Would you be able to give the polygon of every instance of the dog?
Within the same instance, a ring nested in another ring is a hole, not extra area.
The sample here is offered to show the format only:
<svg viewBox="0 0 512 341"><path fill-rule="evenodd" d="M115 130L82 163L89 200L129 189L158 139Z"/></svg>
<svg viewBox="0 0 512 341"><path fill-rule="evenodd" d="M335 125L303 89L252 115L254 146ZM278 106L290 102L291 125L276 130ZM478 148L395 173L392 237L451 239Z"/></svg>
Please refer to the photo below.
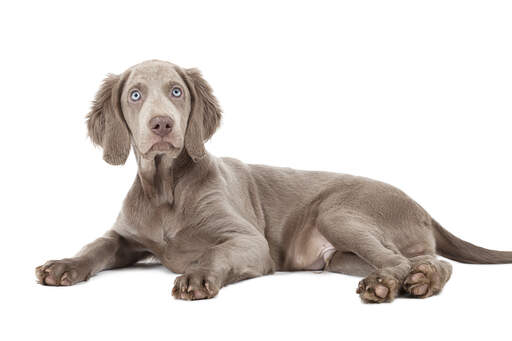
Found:
<svg viewBox="0 0 512 341"><path fill-rule="evenodd" d="M167 269L183 275L176 278L171 294L177 299L194 300L215 297L223 286L239 281L280 271L309 270L322 270L364 277L359 283L357 292L364 302L390 302L400 294L415 298L425 298L439 293L451 276L452 268L448 262L436 258L436 254L464 263L512 263L512 252L488 250L459 239L443 228L418 204L401 191L385 183L357 176L246 164L232 158L216 158L205 150L204 143L214 134L221 120L221 109L210 87L197 69L185 69L165 61L151 60L133 66L120 75L109 75L99 89L87 118L88 133L93 143L102 147L104 160L111 165L123 165L132 149L138 165L138 173L113 226L106 234L85 247L73 258L49 261L36 268L36 277L41 284L53 286L69 286L85 280L103 270L129 266L150 256L157 258Z"/></svg>

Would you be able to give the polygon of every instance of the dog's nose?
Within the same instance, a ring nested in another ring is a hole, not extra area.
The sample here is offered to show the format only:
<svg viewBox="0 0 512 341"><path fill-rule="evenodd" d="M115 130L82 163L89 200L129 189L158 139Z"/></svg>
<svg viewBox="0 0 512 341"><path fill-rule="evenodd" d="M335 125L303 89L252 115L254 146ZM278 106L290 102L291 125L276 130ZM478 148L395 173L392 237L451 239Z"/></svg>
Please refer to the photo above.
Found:
<svg viewBox="0 0 512 341"><path fill-rule="evenodd" d="M153 118L152 118L149 123L151 131L155 134L160 136L163 137L169 134L172 130L174 124L173 120L169 117L163 116L157 116Z"/></svg>

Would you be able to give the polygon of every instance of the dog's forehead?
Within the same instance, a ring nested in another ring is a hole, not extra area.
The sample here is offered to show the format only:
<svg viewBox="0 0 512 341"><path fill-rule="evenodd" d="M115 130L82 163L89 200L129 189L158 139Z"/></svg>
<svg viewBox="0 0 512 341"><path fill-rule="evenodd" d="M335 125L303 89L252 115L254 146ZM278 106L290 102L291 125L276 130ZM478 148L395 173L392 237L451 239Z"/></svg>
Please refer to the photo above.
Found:
<svg viewBox="0 0 512 341"><path fill-rule="evenodd" d="M133 66L131 69L130 78L129 76L128 82L143 82L147 83L156 81L167 82L172 81L183 82L177 70L177 66L171 63L158 61L149 61Z"/></svg>

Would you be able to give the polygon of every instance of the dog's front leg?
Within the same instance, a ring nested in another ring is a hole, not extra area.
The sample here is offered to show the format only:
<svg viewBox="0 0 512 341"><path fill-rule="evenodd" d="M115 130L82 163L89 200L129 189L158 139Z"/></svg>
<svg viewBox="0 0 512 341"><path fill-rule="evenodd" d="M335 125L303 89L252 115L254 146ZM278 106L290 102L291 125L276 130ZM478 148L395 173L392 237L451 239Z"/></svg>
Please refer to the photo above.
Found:
<svg viewBox="0 0 512 341"><path fill-rule="evenodd" d="M199 259L188 266L184 274L176 278L172 293L176 299L193 300L211 298L217 295L220 288L228 284L242 280L257 277L274 272L274 264L270 256L268 243L262 235L257 235L237 234L207 250Z"/></svg>
<svg viewBox="0 0 512 341"><path fill-rule="evenodd" d="M41 284L55 286L69 286L85 280L96 273L103 270L121 267L131 265L149 254L143 250L133 242L121 236L116 232L112 230L84 247L75 257L49 261L42 265L36 268L36 277Z"/></svg>

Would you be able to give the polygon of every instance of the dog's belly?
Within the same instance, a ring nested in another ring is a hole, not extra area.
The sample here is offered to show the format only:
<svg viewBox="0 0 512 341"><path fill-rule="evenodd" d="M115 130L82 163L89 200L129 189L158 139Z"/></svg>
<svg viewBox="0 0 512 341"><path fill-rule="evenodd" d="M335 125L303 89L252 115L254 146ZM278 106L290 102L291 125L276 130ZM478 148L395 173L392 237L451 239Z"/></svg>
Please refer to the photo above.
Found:
<svg viewBox="0 0 512 341"><path fill-rule="evenodd" d="M286 251L286 256L284 266L286 270L322 270L328 262L336 250L332 244L321 234L315 226L309 225L297 231L290 243Z"/></svg>

